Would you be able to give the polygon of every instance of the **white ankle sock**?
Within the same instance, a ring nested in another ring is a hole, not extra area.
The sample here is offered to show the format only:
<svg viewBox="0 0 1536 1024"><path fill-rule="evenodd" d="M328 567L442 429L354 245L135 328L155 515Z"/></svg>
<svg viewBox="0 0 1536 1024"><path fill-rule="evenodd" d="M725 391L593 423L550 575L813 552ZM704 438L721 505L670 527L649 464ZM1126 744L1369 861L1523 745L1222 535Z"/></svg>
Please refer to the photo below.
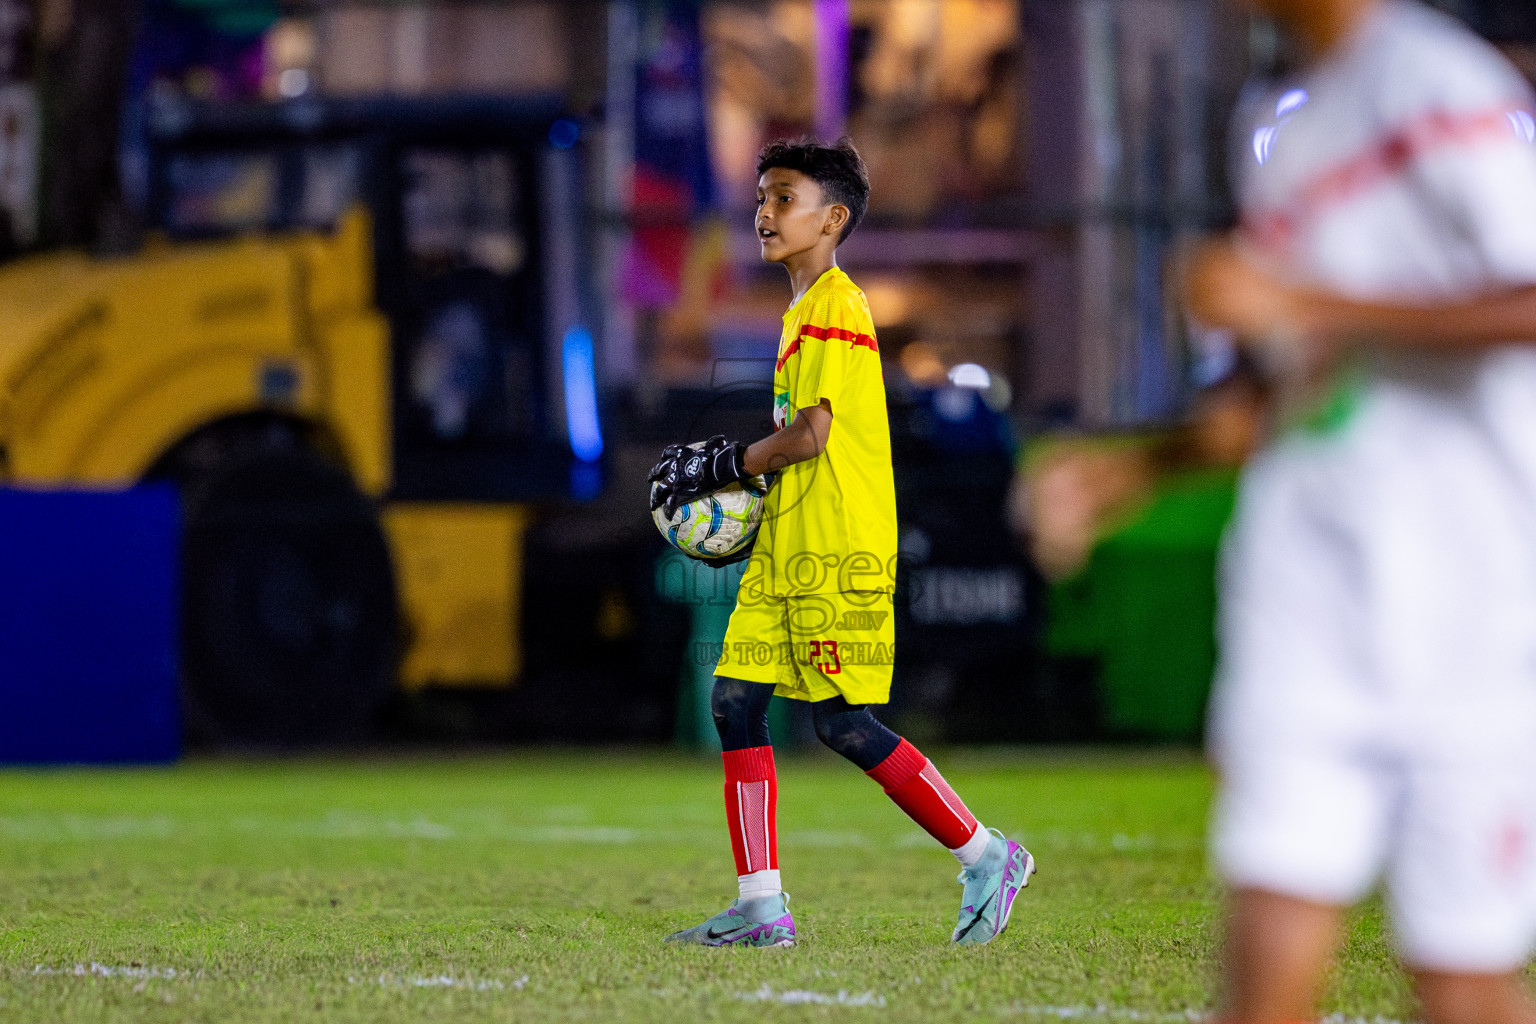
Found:
<svg viewBox="0 0 1536 1024"><path fill-rule="evenodd" d="M742 899L759 899L776 895L782 893L780 871L777 869L768 869L738 876L739 894Z"/></svg>
<svg viewBox="0 0 1536 1024"><path fill-rule="evenodd" d="M978 863L987 850L992 837L986 828L978 823L976 830L968 841L961 846L950 850L960 863L962 867L968 868Z"/></svg>

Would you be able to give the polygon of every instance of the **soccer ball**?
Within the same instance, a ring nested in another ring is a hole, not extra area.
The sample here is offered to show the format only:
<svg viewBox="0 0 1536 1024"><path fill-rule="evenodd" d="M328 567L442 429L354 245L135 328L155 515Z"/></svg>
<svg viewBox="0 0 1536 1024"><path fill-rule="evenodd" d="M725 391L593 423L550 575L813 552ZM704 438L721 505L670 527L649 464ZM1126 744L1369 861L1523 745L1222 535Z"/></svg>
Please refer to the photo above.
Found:
<svg viewBox="0 0 1536 1024"><path fill-rule="evenodd" d="M678 506L674 515L668 517L665 505L653 510L653 521L668 543L689 556L706 560L723 559L740 552L752 543L760 525L767 488L764 477L754 477L747 485L733 483L714 493Z"/></svg>

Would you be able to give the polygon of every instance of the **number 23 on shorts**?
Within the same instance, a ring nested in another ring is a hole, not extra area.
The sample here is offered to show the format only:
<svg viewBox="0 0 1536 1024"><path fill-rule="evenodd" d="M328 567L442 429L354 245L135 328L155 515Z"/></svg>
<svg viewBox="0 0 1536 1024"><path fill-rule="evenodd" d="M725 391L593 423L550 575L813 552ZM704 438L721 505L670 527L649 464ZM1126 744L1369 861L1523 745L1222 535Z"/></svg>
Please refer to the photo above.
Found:
<svg viewBox="0 0 1536 1024"><path fill-rule="evenodd" d="M842 672L838 652L838 640L814 640L809 643L811 665L817 668L826 675L833 675Z"/></svg>

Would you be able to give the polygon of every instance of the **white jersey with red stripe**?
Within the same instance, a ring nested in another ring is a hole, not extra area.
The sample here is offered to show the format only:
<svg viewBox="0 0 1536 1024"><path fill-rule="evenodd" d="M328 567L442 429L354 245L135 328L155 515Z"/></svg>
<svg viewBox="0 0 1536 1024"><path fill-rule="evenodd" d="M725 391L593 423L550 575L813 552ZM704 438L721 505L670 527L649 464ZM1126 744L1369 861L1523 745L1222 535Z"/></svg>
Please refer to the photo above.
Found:
<svg viewBox="0 0 1536 1024"><path fill-rule="evenodd" d="M1358 899L1384 870L1390 883L1397 936L1410 963L1449 969L1502 969L1524 962L1536 921L1536 539L1536 339L1511 339L1511 344L1464 355L1371 351L1341 376L1327 414L1283 434L1248 467L1223 555L1220 669L1211 709L1210 744L1224 777L1212 841L1227 881L1338 904ZM1244 235L1272 265L1293 280L1368 301L1433 304L1536 282L1536 115L1525 83L1495 50L1451 19L1405 0L1387 0L1343 45L1298 80L1265 96L1260 116L1240 122L1241 162L1236 174Z"/></svg>
<svg viewBox="0 0 1536 1024"><path fill-rule="evenodd" d="M1387 0L1344 46L1301 80L1271 91L1238 137L1245 143L1236 169L1243 236L1293 279L1366 301L1430 303L1536 281L1536 110L1528 84L1495 49L1448 16L1406 0ZM1536 350L1524 338L1509 348L1462 357L1378 351L1363 361L1351 383L1433 429L1443 421L1475 432L1498 460L1498 471L1515 473L1536 520ZM1417 442L1389 417L1379 421L1417 459Z"/></svg>
<svg viewBox="0 0 1536 1024"><path fill-rule="evenodd" d="M1238 134L1246 144L1236 170L1243 226L1248 235L1297 277L1358 298L1417 301L1462 295L1498 284L1536 281L1536 196L1529 185L1536 176L1536 123L1528 84L1495 50L1449 17L1405 0L1388 0L1344 46L1299 81L1268 91Z"/></svg>
<svg viewBox="0 0 1536 1024"><path fill-rule="evenodd" d="M1246 536L1297 566L1314 557L1343 567L1335 596L1320 581L1297 599L1340 605L1332 627L1350 616L1351 645L1366 645L1350 672L1370 678L1369 692L1453 693L1457 709L1468 708L1481 691L1517 714L1507 727L1536 730L1536 344L1514 338L1509 345L1462 355L1373 351L1341 376L1328 419L1284 434L1250 466L1229 544L1228 605L1263 576L1264 553L1243 554ZM1238 130L1245 147L1237 177L1244 234L1289 278L1364 300L1406 303L1445 301L1536 281L1536 116L1526 84L1497 51L1448 17L1405 0L1387 0L1336 53L1264 101L1267 117ZM1284 687L1311 706L1332 701L1385 728L1379 705L1344 700L1360 687L1325 685L1314 671L1311 683L1288 682ZM1228 643L1222 675L1239 675L1245 642ZM1415 717L1431 706L1416 698L1397 712ZM1465 678L1474 661L1482 665L1483 682Z"/></svg>

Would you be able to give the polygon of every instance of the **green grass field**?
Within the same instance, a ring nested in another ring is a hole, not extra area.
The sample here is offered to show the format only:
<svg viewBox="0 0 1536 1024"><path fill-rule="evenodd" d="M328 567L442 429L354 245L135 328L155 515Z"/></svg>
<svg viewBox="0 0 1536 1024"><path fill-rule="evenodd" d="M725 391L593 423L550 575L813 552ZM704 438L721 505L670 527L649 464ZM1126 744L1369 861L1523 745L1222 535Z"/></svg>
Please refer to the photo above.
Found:
<svg viewBox="0 0 1536 1024"><path fill-rule="evenodd" d="M1211 1007L1218 906L1201 841L1212 781L1192 754L959 752L939 756L940 766L985 822L1023 838L1040 860L1040 875L1018 902L1010 932L988 947L955 949L946 944L957 905L956 865L856 771L830 756L785 757L781 765L781 862L802 942L792 951L663 948L661 936L718 909L735 893L715 759L644 753L525 752L473 757L189 763L165 770L0 771L0 1021L126 1021L955 1020L1183 1021ZM1409 1019L1413 1010L1372 908L1357 916L1327 997L1327 1010L1350 1017Z"/></svg>

